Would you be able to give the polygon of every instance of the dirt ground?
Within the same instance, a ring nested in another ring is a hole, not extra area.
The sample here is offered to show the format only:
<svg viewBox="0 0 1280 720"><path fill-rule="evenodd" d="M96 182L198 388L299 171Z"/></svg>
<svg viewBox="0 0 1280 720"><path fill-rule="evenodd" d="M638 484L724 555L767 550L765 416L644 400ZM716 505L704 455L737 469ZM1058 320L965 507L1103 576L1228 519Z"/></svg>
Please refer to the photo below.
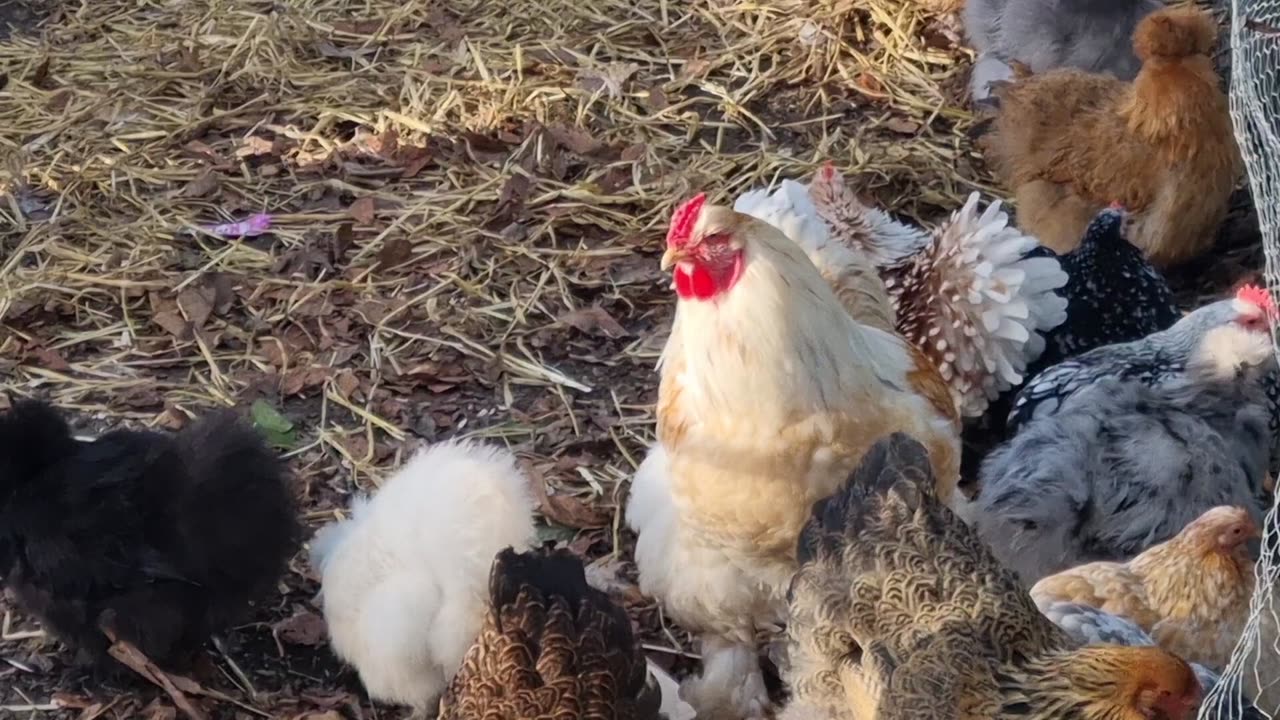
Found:
<svg viewBox="0 0 1280 720"><path fill-rule="evenodd" d="M629 477L651 438L655 369L673 307L657 258L670 207L698 188L730 195L778 177L802 177L827 158L855 176L866 197L909 218L934 219L956 208L971 190L996 193L965 137L967 63L956 17L902 0L751 3L654 0L489 3L484 0L180 0L28 3L0 0L0 410L7 394L49 398L72 413L85 434L122 424L175 430L211 406L235 406L271 432L291 463L309 529L337 518L355 493L370 490L419 443L462 435L504 443L518 453L544 492L540 536L591 559L590 576L628 607L653 659L679 672L691 665L689 643L638 590L620 510ZM273 600L208 653L192 678L216 696L191 696L210 718L317 720L400 718L407 712L371 704L328 650L314 600L317 586L302 552ZM72 665L67 654L18 611L5 608L0 653L0 718L178 718L172 699L140 678L101 682ZM1261 267L1257 238L1244 205L1215 260L1178 278L1189 305ZM270 228L244 237L214 227L269 213Z"/></svg>

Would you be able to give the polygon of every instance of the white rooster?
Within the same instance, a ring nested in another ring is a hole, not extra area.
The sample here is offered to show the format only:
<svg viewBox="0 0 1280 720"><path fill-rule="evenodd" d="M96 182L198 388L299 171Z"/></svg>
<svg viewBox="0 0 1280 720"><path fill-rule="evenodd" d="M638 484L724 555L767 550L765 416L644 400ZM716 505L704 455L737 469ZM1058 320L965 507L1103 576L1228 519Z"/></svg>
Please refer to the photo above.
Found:
<svg viewBox="0 0 1280 720"><path fill-rule="evenodd" d="M775 225L807 253L851 313L863 323L880 327L885 321L932 360L948 384L962 416L979 417L1001 392L1022 384L1027 366L1045 350L1043 334L1065 321L1067 301L1054 292L1065 285L1068 278L1054 257L1025 257L1039 242L1010 226L998 200L979 213L977 192L946 222L929 231L901 223L884 212L861 203L830 164L823 166L809 186L785 179L776 191L756 190L738 197L734 209ZM868 277L867 262L878 270L879 278ZM880 309L886 296L889 307Z"/></svg>

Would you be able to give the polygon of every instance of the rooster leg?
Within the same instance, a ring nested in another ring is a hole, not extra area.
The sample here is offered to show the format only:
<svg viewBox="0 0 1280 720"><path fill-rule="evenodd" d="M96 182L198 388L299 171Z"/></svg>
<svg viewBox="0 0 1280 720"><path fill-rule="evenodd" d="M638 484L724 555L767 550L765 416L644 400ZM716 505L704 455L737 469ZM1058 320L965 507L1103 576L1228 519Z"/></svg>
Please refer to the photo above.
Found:
<svg viewBox="0 0 1280 720"><path fill-rule="evenodd" d="M719 719L765 720L770 703L756 649L753 645L741 643L713 636L703 636L701 643L703 669L700 675L687 681L681 688L681 697L695 708L698 718Z"/></svg>

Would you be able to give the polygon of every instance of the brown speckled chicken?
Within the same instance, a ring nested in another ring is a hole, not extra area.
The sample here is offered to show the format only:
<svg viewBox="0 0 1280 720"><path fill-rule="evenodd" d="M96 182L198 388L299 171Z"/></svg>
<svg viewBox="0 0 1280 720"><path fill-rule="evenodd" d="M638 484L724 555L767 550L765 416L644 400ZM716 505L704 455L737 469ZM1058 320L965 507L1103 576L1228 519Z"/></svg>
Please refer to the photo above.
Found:
<svg viewBox="0 0 1280 720"><path fill-rule="evenodd" d="M520 554L508 548L497 555L491 570L489 593L491 605L480 633L442 699L438 720L643 720L659 718L660 693L656 685L649 683L646 663L635 642L629 618L607 595L587 585L581 561L566 551L534 551Z"/></svg>
<svg viewBox="0 0 1280 720"><path fill-rule="evenodd" d="M794 695L781 720L828 718L843 720L971 720L1012 717L1049 720L1185 720L1193 716L1202 689L1188 663L1157 647L1079 646L1039 612L1012 572L1002 567L974 533L937 499L929 460L922 446L904 434L895 434L875 444L841 491L816 505L798 544L801 567L790 588L790 666L786 674Z"/></svg>
<svg viewBox="0 0 1280 720"><path fill-rule="evenodd" d="M1160 268L1187 261L1208 249L1225 214L1242 166L1228 110L1228 103L1209 55L1218 33L1212 16L1192 8L1166 8L1145 16L1134 33L1134 50L1144 65L1132 82L1073 69L1058 69L1003 85L993 91L999 110L978 141L995 173L1016 196L1019 226L1060 254L1072 250L1093 217L1111 201L1118 201L1133 213L1131 239Z"/></svg>
<svg viewBox="0 0 1280 720"><path fill-rule="evenodd" d="M1247 509L1222 506L1211 509L1187 525L1177 536L1144 552L1127 563L1097 562L1086 564L1042 579L1030 590L1034 600L1042 609L1056 602L1079 602L1131 620L1149 633L1160 646L1187 659L1220 671L1226 666L1247 621L1255 581L1246 543L1260 534L1257 526Z"/></svg>

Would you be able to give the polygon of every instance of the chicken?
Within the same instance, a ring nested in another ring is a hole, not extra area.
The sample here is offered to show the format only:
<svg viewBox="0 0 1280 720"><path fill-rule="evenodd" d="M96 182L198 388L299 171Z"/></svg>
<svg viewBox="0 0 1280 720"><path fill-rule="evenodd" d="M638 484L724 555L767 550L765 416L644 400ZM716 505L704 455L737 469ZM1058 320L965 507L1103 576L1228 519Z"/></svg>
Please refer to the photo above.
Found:
<svg viewBox="0 0 1280 720"><path fill-rule="evenodd" d="M1150 633L1160 646L1187 659L1221 670L1225 667L1247 622L1254 585L1253 565L1245 543L1261 536L1252 515L1245 508L1217 507L1205 512L1170 540L1153 546L1126 563L1106 562L1089 563L1041 579L1031 590L1032 599L1042 608L1055 601L1079 602L1128 618Z"/></svg>
<svg viewBox="0 0 1280 720"><path fill-rule="evenodd" d="M1128 214L1116 204L1098 213L1087 229L1079 245L1069 253L1061 256L1042 246L1034 248L1029 255L1057 257L1068 277L1066 285L1058 291L1067 301L1066 321L1045 333L1045 350L1027 366L1023 378L1036 378L1042 371L1078 354L1105 345L1136 340L1171 326L1181 315L1168 284L1137 248L1126 240L1123 233ZM989 407L985 415L967 424L963 435L965 450L962 467L962 477L976 479L982 459L996 446L1008 438L1007 419L1025 382L1002 393Z"/></svg>
<svg viewBox="0 0 1280 720"><path fill-rule="evenodd" d="M683 690L701 719L763 717L769 703L757 657L757 628L767 633L783 614L785 589L795 568L794 543L812 502L832 492L873 440L897 428L913 432L927 444L939 473L939 495L950 502L955 492L958 460L957 414L946 384L924 357L896 335L859 324L846 311L805 253L773 226L725 207L707 205L701 194L675 210L662 267L674 269L677 314L661 360L656 442L636 472L625 514L637 536L636 557L641 590L659 599L668 616L700 637L703 669Z"/></svg>
<svg viewBox="0 0 1280 720"><path fill-rule="evenodd" d="M884 212L862 205L830 163L821 168L808 187L785 179L773 194L758 189L739 198L734 208L775 225L807 252L841 298L872 281L845 282L846 268L866 268L868 260L877 269L891 305L894 328L938 367L964 417L980 416L994 397L1023 381L1025 367L1044 350L1043 334L1066 319L1066 301L1054 292L1069 280L1054 258L1024 258L1038 243L1010 226L997 201L979 214L977 192L946 222L929 232L898 222ZM865 324L875 325L866 312L850 311Z"/></svg>
<svg viewBox="0 0 1280 720"><path fill-rule="evenodd" d="M311 563L321 577L322 608L335 654L356 668L370 698L410 706L421 716L427 716L480 630L487 604L485 585L494 556L505 548L528 549L534 541L533 502L528 479L517 469L515 456L504 449L462 441L445 441L419 451L370 498L356 497L350 518L322 528L311 544Z"/></svg>
<svg viewBox="0 0 1280 720"><path fill-rule="evenodd" d="M1185 374L1188 360L1192 352L1212 329L1233 323L1260 330L1266 330L1270 318L1277 314L1275 304L1267 290L1254 286L1246 286L1238 290L1234 298L1209 304L1187 315L1167 329L1130 342L1100 347L1058 364L1033 377L1016 397L1006 427L1011 434L1036 418L1045 417L1057 411L1068 398L1103 379L1114 378L1127 379L1153 386L1168 382ZM1280 383L1275 372L1263 376L1264 387L1271 388ZM1269 390L1268 401L1273 418L1280 418L1280 410L1275 410L1274 393ZM1280 420L1271 420L1273 433Z"/></svg>
<svg viewBox="0 0 1280 720"><path fill-rule="evenodd" d="M22 607L40 619L46 629L77 651L78 658L110 673L120 669L109 662L107 630L138 648L155 662L172 670L188 667L201 643L246 617L253 603L271 597L301 534L285 467L260 437L228 411L208 414L175 435L124 429L110 431L91 441L76 440L62 414L44 402L23 399L0 417L0 576Z"/></svg>
<svg viewBox="0 0 1280 720"><path fill-rule="evenodd" d="M1015 76L1010 63L1023 64L1031 73L1042 73L1059 67L1109 74L1122 80L1133 80L1141 65L1131 46L1130 38L1139 20L1164 6L1160 0L1114 0L1075 2L1063 0L968 0L963 14L966 33L978 54L971 81L972 97L978 101L988 96L990 82L1008 80Z"/></svg>
<svg viewBox="0 0 1280 720"><path fill-rule="evenodd" d="M1182 316L1166 280L1125 236L1124 228L1130 214L1116 203L1098 213L1090 223L1079 243L1072 251L1057 258L1069 279L1060 292L1067 300L1066 320L1046 333L1046 350L1028 367L1028 375L1033 378L1042 369L1100 346L1139 339L1172 326ZM1040 246L1033 253L1053 254L1051 250Z"/></svg>
<svg viewBox="0 0 1280 720"><path fill-rule="evenodd" d="M1038 611L1013 574L998 563L974 532L937 499L931 465L921 444L897 432L873 446L841 491L816 504L798 542L799 570L791 584L788 629L791 664L786 677L794 697L780 719L827 718L834 720L982 720L993 718L1131 720L1158 717L1180 720L1192 719L1200 694L1200 685L1188 663L1160 648L1108 646L1080 647Z"/></svg>
<svg viewBox="0 0 1280 720"><path fill-rule="evenodd" d="M1213 17L1193 8L1166 8L1145 16L1134 33L1134 48L1144 65L1132 83L1076 70L1056 70L1004 85L992 92L998 106L995 116L977 127L978 141L995 174L1016 194L1019 226L1060 254L1074 248L1094 214L1114 200L1135 213L1131 239L1161 269L1192 259L1210 247L1242 169L1227 104L1208 54L1217 36Z"/></svg>
<svg viewBox="0 0 1280 720"><path fill-rule="evenodd" d="M1258 521L1271 502L1264 487L1271 440L1267 433L1268 414L1260 388L1260 376L1275 368L1270 333L1265 325L1231 323L1207 332L1192 356L1184 376L1154 387L1121 378L1105 378L1066 399L1054 414L1035 420L989 456L982 466L980 492L973 503L963 509L967 520L975 524L998 558L1017 571L1029 586L1044 576L1086 562L1100 560L1121 561L1173 536L1193 519L1215 505L1246 506Z"/></svg>
<svg viewBox="0 0 1280 720"><path fill-rule="evenodd" d="M1155 641L1141 628L1130 620L1103 611L1087 605L1062 601L1055 601L1041 607L1042 612L1053 622L1061 628L1076 642L1084 645L1105 643L1132 646L1155 646ZM1227 697L1222 698L1230 709L1226 715L1219 715L1211 711L1207 716L1247 720L1266 720L1267 716L1263 715L1255 705L1243 697L1238 687L1231 684L1217 690L1220 680L1219 674L1193 661L1190 665L1202 687L1206 699L1201 706L1220 707L1211 696L1216 692Z"/></svg>
<svg viewBox="0 0 1280 720"><path fill-rule="evenodd" d="M495 558L489 581L489 606L481 630L440 702L439 720L626 720L659 717L660 693L657 684L650 679L645 660L632 633L631 620L605 593L588 586L581 561L566 550L517 553L507 548Z"/></svg>

